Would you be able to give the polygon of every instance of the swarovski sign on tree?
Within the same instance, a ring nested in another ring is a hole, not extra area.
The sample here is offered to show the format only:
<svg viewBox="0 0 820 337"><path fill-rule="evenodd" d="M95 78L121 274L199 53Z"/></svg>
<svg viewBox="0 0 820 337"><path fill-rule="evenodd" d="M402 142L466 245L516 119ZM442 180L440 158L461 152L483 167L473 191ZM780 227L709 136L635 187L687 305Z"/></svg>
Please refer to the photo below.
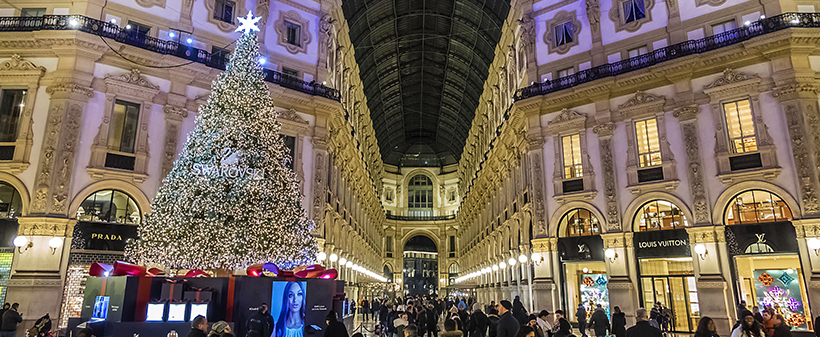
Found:
<svg viewBox="0 0 820 337"><path fill-rule="evenodd" d="M172 170L165 179L152 205L152 211L139 228L138 239L129 242L126 252L133 262L163 266L174 269L235 269L257 263L272 262L286 269L312 262L317 252L316 242L310 234L314 223L306 218L298 183L293 172L287 168L288 153L279 135L280 126L259 61L259 47L255 23L258 19L248 12L248 17L240 18L242 33L225 71L214 81L208 102L199 109L196 124Z"/></svg>

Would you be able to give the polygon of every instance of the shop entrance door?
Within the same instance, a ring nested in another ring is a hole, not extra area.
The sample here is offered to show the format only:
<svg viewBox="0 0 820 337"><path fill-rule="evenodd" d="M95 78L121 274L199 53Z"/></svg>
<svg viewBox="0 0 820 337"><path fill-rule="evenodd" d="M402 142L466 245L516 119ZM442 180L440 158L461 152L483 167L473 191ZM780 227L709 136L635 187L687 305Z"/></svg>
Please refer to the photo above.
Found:
<svg viewBox="0 0 820 337"><path fill-rule="evenodd" d="M699 308L697 298L697 293L694 276L687 276L683 277L673 276L659 276L657 277L643 277L642 281L644 309L651 310L656 303L660 303L671 311L668 323L662 327L674 332L692 332L697 326L699 318Z"/></svg>

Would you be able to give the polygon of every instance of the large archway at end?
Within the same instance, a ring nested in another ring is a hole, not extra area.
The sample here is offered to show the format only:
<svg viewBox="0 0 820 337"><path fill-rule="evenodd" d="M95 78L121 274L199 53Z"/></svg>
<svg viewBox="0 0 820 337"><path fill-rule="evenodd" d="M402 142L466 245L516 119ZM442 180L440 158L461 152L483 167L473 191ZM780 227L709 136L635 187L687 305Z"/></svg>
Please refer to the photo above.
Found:
<svg viewBox="0 0 820 337"><path fill-rule="evenodd" d="M435 242L429 237L422 235L417 235L406 241L403 250L403 286L405 296L428 295L438 295L439 291L438 262L438 250Z"/></svg>

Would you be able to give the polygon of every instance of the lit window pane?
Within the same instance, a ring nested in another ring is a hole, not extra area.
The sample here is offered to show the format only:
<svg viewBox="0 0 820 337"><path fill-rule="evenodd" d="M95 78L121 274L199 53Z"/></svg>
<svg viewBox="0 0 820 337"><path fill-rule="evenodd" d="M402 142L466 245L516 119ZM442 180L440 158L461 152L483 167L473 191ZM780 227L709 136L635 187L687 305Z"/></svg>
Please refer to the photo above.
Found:
<svg viewBox="0 0 820 337"><path fill-rule="evenodd" d="M754 122L749 99L735 102L727 103L723 104L727 128L727 132L732 148L735 153L743 153L753 151L757 151L757 144L755 134Z"/></svg>
<svg viewBox="0 0 820 337"><path fill-rule="evenodd" d="M647 120L641 121L635 123L639 163L640 167L647 167L659 165L662 163L660 150L660 143L659 139L656 119L651 119Z"/></svg>
<svg viewBox="0 0 820 337"><path fill-rule="evenodd" d="M580 137L579 133L574 135L562 137L563 162L564 164L564 179L582 177L583 175L583 170L581 152Z"/></svg>

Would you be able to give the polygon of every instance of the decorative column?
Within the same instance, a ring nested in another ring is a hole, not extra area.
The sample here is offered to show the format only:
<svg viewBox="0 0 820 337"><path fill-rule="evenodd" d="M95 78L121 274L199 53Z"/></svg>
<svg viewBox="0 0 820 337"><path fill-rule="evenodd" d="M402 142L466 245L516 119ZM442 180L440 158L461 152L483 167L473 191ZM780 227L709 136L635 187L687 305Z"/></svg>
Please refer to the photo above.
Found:
<svg viewBox="0 0 820 337"><path fill-rule="evenodd" d="M327 132L325 128L317 125L314 129L314 134L312 138L314 164L312 188L313 190L311 194L312 200L311 217L314 222L314 229L312 234L317 237L327 238L328 235L325 229L326 224L325 213L325 209L330 206L326 203L327 187L328 183L327 178L327 173L329 163L327 147ZM316 122L320 121L319 117ZM325 121L322 117L321 121Z"/></svg>
<svg viewBox="0 0 820 337"><path fill-rule="evenodd" d="M701 316L707 316L713 319L719 335L730 335L732 326L737 319L732 316L735 312L732 286L730 282L731 276L729 265L729 256L726 248L724 226L690 227L686 228L689 237L689 241L696 277ZM706 252L702 255L696 254L696 245L703 245Z"/></svg>
<svg viewBox="0 0 820 337"><path fill-rule="evenodd" d="M784 112L790 137L795 166L801 193L801 206L804 218L820 217L820 202L818 202L818 179L817 160L820 155L820 139L820 115L818 115L818 93L820 89L813 84L805 83L793 83L775 88L772 96L778 99Z"/></svg>
<svg viewBox="0 0 820 337"><path fill-rule="evenodd" d="M604 185L604 193L606 209L606 231L621 231L620 215L617 191L617 186L616 179L614 174L615 170L612 152L612 137L615 127L614 123L597 124L592 130L598 137Z"/></svg>
<svg viewBox="0 0 820 337"><path fill-rule="evenodd" d="M69 219L68 206L72 193L70 189L81 121L87 102L94 94L90 87L74 83L61 82L52 84L46 88L46 93L51 96L46 123L35 180L34 191L29 216L19 218L19 235L29 236L34 246L21 254L14 254L11 276L7 284L7 301L21 303L20 312L24 313L22 326L31 326L38 316L48 312L56 314L60 312L60 301L31 301L35 298L61 299L63 294L64 275L68 260L69 244L70 240L64 240L64 244L56 253L52 253L48 244L51 237L70 237L76 221Z"/></svg>
<svg viewBox="0 0 820 337"><path fill-rule="evenodd" d="M536 256L532 261L534 266L533 285L534 307L540 309L552 312L557 309L561 308L561 299L559 287L556 287L554 271L558 271L559 265L558 261L557 242L557 238L532 239L532 248L533 252Z"/></svg>
<svg viewBox="0 0 820 337"><path fill-rule="evenodd" d="M694 222L694 226L711 225L711 216L709 210L709 203L706 188L704 182L699 145L699 138L697 122L697 115L701 109L696 105L691 105L674 110L673 116L679 119L683 135L688 167L687 171L693 208Z"/></svg>
<svg viewBox="0 0 820 337"><path fill-rule="evenodd" d="M167 105L162 109L165 116L166 131L165 134L164 147L161 170L161 178L164 178L173 169L173 165L178 153L178 141L180 137L180 127L184 118L187 118L188 114L187 108L171 105Z"/></svg>
<svg viewBox="0 0 820 337"><path fill-rule="evenodd" d="M815 317L820 310L820 250L815 246L820 238L820 220L815 219L809 220L799 220L791 222L795 228L797 238L801 257L800 258L802 264L804 281L807 286L806 292L808 295L808 301L811 305L811 311ZM812 244L808 243L812 240ZM815 330L819 328L815 326Z"/></svg>
<svg viewBox="0 0 820 337"><path fill-rule="evenodd" d="M607 274L609 278L607 286L609 291L610 303L619 305L621 309L625 314L627 319L627 326L634 324L635 312L640 306L638 298L637 276L635 266L635 257L632 237L632 233L607 233L601 235L605 251L610 250L615 253L605 259Z"/></svg>

